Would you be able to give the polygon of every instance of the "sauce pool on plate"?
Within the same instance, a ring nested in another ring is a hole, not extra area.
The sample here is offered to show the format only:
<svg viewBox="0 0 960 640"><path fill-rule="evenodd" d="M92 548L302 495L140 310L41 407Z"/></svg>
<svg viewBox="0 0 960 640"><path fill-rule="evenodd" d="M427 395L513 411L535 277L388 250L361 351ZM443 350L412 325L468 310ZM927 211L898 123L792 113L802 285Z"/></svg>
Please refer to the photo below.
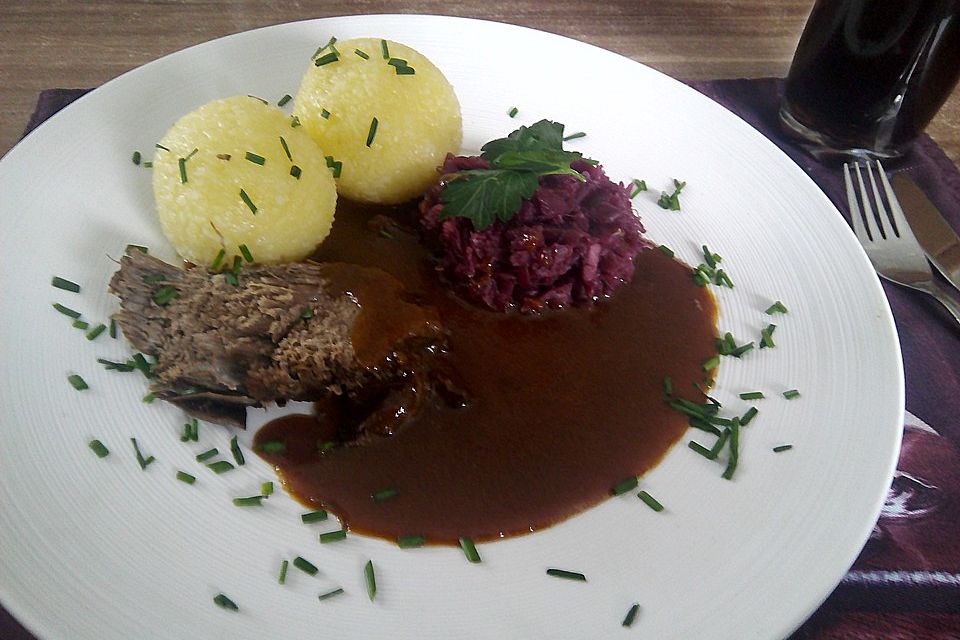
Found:
<svg viewBox="0 0 960 640"><path fill-rule="evenodd" d="M716 353L716 306L710 291L693 283L690 268L656 250L646 249L637 256L635 278L592 308L574 308L534 315L499 313L466 304L442 282L429 253L411 228L417 208L373 208L340 202L331 233L313 258L378 267L398 278L412 295L437 309L449 339L443 359L465 395L463 403L416 396L416 387L407 396L418 408L385 436L336 446L343 411L329 403L318 405L315 415L290 415L268 423L256 434L255 449L276 468L288 491L306 506L331 510L349 530L390 539L420 534L429 543L456 543L461 536L480 541L535 531L564 520L610 496L612 487L626 478L644 473L656 464L687 428L687 418L666 404L662 381L669 376L676 395L698 402L707 373L701 365Z"/></svg>

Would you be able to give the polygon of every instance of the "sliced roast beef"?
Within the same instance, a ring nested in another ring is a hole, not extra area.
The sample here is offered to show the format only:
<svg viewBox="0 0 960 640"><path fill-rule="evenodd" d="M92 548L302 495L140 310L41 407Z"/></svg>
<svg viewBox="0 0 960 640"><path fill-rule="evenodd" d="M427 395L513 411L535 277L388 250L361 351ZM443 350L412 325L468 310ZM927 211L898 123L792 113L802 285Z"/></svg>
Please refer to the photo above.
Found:
<svg viewBox="0 0 960 640"><path fill-rule="evenodd" d="M201 267L180 269L132 248L123 258L109 288L120 300L121 310L113 316L134 348L157 359L152 369L154 394L175 403L193 415L218 422L244 425L247 407L288 400L314 401L332 394L352 394L362 389L393 387L442 345L442 334L436 310L412 300L399 281L381 270L342 263L301 263L246 267L214 274Z"/></svg>

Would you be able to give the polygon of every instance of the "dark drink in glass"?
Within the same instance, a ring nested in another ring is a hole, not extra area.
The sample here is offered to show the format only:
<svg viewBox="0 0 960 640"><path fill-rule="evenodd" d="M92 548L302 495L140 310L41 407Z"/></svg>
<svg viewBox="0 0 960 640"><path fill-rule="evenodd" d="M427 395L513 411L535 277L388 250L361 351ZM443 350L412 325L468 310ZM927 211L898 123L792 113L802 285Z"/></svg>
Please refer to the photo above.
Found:
<svg viewBox="0 0 960 640"><path fill-rule="evenodd" d="M910 143L926 126L949 96L960 75L960 0L817 0L801 37L786 83L779 117L785 128L807 142L813 155L870 156L888 158L902 156Z"/></svg>

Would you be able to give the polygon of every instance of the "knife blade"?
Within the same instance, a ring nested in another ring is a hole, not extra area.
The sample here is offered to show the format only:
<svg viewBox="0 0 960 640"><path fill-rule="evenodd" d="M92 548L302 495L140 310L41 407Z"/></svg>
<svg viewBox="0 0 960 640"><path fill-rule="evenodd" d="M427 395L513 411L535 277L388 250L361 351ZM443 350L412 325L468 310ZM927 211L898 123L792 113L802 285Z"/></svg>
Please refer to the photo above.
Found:
<svg viewBox="0 0 960 640"><path fill-rule="evenodd" d="M929 259L945 278L956 288L960 290L960 238L936 207L912 179L903 174L897 174L891 177L891 183L913 232Z"/></svg>

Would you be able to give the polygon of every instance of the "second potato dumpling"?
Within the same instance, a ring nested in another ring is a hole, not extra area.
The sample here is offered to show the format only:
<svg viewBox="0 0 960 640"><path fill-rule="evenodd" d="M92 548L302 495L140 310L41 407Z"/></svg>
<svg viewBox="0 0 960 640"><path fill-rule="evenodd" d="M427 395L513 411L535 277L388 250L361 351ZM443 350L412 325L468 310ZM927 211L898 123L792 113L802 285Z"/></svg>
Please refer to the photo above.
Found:
<svg viewBox="0 0 960 640"><path fill-rule="evenodd" d="M391 41L369 38L361 38L331 43L314 54L297 94L293 110L305 129L324 150L333 169L340 195L355 201L388 204L404 202L423 193L438 178L436 170L448 152L459 152L462 136L460 107L452 87L443 75L427 58L407 46Z"/></svg>

